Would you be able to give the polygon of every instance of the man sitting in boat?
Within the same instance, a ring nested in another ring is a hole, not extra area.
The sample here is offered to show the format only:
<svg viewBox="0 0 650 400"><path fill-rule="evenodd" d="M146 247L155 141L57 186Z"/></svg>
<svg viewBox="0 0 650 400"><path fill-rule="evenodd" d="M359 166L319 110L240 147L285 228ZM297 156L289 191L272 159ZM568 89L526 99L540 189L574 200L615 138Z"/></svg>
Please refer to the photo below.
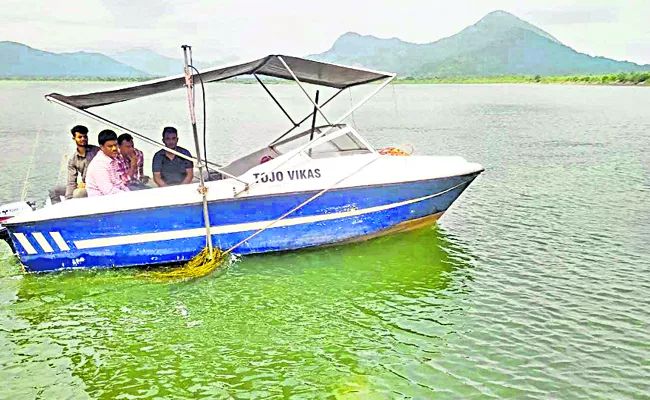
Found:
<svg viewBox="0 0 650 400"><path fill-rule="evenodd" d="M144 175L143 169L144 157L142 152L134 147L133 137L129 133L124 133L117 138L119 150L117 158L120 173L124 182L130 190L139 190L148 188L146 185L149 180L149 177Z"/></svg>
<svg viewBox="0 0 650 400"><path fill-rule="evenodd" d="M76 125L71 130L72 138L76 145L76 152L68 159L67 168L68 172L67 177L67 185L57 185L49 191L49 196L53 204L60 202L63 195L67 199L83 197L87 196L85 183L87 168L90 162L100 150L99 147L88 144L88 128L82 125ZM80 176L81 182L77 183Z"/></svg>
<svg viewBox="0 0 650 400"><path fill-rule="evenodd" d="M165 149L162 149L154 155L152 164L153 178L154 182L160 187L191 183L193 176L193 162L169 152ZM177 145L178 141L177 129L173 127L165 127L162 134L163 142L167 148L174 150L187 156L192 157L189 151Z"/></svg>
<svg viewBox="0 0 650 400"><path fill-rule="evenodd" d="M98 141L101 151L97 153L88 167L86 178L86 189L89 197L99 196L113 194L130 190L123 181L120 173L117 159L118 153L118 145L117 136L115 132L111 130L102 130L98 136Z"/></svg>

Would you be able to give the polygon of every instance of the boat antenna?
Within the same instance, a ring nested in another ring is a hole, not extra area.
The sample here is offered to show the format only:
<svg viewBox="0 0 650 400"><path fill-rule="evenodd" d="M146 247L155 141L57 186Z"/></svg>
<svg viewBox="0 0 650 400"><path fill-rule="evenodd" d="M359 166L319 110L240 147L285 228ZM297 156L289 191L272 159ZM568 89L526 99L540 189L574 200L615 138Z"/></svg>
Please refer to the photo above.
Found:
<svg viewBox="0 0 650 400"><path fill-rule="evenodd" d="M212 261L214 257L211 234L207 200L208 189L205 185L203 173L204 167L201 157L195 114L194 101L193 79L190 66L190 61L192 57L192 53L191 46L187 45L182 45L184 56L184 63L185 83L187 90L189 109L196 152L199 171L199 185L198 192L202 195L203 205L203 213L206 232L206 242L208 250L207 258Z"/></svg>

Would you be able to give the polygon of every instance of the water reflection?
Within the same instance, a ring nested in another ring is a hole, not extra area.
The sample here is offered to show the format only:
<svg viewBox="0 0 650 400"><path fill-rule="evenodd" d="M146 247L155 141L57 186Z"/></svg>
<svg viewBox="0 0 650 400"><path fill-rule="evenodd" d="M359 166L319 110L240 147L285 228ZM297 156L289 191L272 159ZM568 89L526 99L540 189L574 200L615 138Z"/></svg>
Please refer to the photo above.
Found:
<svg viewBox="0 0 650 400"><path fill-rule="evenodd" d="M17 283L10 300L2 305L5 317L18 327L5 333L12 346L17 370L32 368L47 353L47 361L61 363L60 371L93 397L113 397L125 393L141 396L179 396L184 397L234 395L255 392L263 396L305 393L323 395L359 394L372 391L414 393L410 388L426 370L426 361L440 352L448 335L453 335L455 318L464 311L457 305L468 272L467 253L439 228L428 228L361 243L273 255L244 257L221 276L185 283L163 284L135 278L136 270L78 271L55 274L4 277ZM416 376L406 376L402 370L408 362ZM34 354L25 356L25 349L38 347ZM36 380L25 385L49 386Z"/></svg>

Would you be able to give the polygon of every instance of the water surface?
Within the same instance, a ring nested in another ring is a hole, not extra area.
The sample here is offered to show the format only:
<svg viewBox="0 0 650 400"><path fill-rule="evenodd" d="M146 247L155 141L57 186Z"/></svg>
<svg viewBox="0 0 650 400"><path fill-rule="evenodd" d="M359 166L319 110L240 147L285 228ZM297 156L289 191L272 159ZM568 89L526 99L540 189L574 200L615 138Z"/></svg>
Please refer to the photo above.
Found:
<svg viewBox="0 0 650 400"><path fill-rule="evenodd" d="M520 85L434 85L389 87L348 120L378 147L411 144L417 154L460 155L487 168L435 227L356 244L281 254L244 257L223 273L189 283L162 284L149 281L134 270L72 272L26 277L3 245L0 264L0 377L2 398L369 398L507 398L626 399L650 398L650 238L650 117L648 88ZM62 154L73 150L68 129L76 123L86 123L95 135L102 127L43 100L42 95L55 91L67 93L104 88L112 84L1 82L0 87L0 140L4 147L0 203L18 199L29 163L35 166L29 180L29 197L42 200L59 173ZM287 127L286 119L259 87L252 85L208 85L209 158L224 162L245 150L263 145ZM100 113L157 139L164 125L179 126L181 144L191 149L189 122L182 92L98 109ZM271 87L296 118L311 111L296 85L275 85ZM366 93L354 88L351 98L343 94L332 107L335 116ZM150 161L156 148L136 141ZM33 143L38 135L38 149L32 158Z"/></svg>

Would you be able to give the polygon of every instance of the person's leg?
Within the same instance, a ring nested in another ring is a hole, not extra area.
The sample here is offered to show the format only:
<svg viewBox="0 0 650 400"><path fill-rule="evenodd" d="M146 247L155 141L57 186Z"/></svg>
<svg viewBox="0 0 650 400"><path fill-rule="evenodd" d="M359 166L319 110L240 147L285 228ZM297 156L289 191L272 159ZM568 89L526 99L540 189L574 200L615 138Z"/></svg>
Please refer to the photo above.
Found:
<svg viewBox="0 0 650 400"><path fill-rule="evenodd" d="M52 204L55 204L61 202L61 197L64 197L66 192L66 186L64 185L57 185L49 190L49 196Z"/></svg>
<svg viewBox="0 0 650 400"><path fill-rule="evenodd" d="M73 193L72 197L73 199L80 198L88 197L87 194L87 192L85 188L78 188L74 190Z"/></svg>

